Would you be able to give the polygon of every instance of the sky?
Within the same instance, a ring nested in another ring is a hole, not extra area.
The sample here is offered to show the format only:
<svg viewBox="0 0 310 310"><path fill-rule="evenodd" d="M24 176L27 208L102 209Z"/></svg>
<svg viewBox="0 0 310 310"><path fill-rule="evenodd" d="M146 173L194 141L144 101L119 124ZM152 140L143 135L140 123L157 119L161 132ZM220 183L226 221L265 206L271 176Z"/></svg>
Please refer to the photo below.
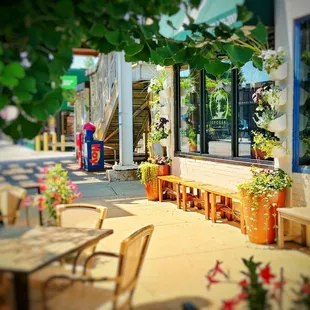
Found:
<svg viewBox="0 0 310 310"><path fill-rule="evenodd" d="M71 68L74 69L78 69L85 68L85 64L84 63L86 58L89 58L89 56L75 56L77 55L73 56L73 63L71 64ZM92 57L94 60L95 62L95 64L98 58L94 57Z"/></svg>

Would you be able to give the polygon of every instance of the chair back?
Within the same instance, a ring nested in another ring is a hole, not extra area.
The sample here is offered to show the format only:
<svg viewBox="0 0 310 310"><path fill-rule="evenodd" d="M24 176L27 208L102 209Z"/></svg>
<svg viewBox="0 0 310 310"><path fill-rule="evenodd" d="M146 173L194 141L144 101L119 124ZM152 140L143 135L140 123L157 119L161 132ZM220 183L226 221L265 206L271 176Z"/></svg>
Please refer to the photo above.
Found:
<svg viewBox="0 0 310 310"><path fill-rule="evenodd" d="M9 185L6 185L0 189L0 221L1 221L6 225L14 225L18 216L19 216L20 209L22 202L26 196L27 193L26 190L20 187L13 186Z"/></svg>
<svg viewBox="0 0 310 310"><path fill-rule="evenodd" d="M78 203L74 204L65 204L56 206L57 218L57 226L64 227L87 228L101 229L102 225L107 213L107 207L89 204L83 204Z"/></svg>
<svg viewBox="0 0 310 310"><path fill-rule="evenodd" d="M154 229L154 225L150 225L140 229L127 238L121 243L120 252L120 257L118 269L118 279L116 287L115 295L120 295L127 291L133 291L136 285L137 279L142 266L143 261Z"/></svg>

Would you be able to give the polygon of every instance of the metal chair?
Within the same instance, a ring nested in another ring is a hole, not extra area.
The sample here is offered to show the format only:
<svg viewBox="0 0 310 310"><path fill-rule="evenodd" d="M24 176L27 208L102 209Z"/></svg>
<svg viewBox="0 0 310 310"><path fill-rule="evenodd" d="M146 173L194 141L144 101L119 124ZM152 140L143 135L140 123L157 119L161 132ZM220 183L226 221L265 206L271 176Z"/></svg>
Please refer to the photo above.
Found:
<svg viewBox="0 0 310 310"><path fill-rule="evenodd" d="M44 310L73 310L114 309L132 309L131 305L138 278L149 244L154 228L152 224L137 231L127 238L121 243L119 255L108 252L96 252L89 256L85 262L84 267L84 275L79 277L74 275L56 275L49 278L44 284L42 293ZM85 275L89 263L96 257L102 256L106 256L118 258L118 271L116 277L89 277ZM115 284L114 289L110 290L95 286L94 284L107 281ZM60 293L55 294L55 289L54 282L58 284L58 289L62 289Z"/></svg>

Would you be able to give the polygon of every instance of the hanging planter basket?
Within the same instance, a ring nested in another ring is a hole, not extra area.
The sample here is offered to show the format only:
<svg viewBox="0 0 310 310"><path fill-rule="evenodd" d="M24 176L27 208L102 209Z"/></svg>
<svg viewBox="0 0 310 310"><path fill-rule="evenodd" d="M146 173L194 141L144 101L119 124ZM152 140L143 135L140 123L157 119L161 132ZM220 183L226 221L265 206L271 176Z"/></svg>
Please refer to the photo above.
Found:
<svg viewBox="0 0 310 310"><path fill-rule="evenodd" d="M272 69L269 74L269 78L273 81L279 80L283 80L287 78L287 70L288 70L287 66L287 62L282 63L277 69Z"/></svg>
<svg viewBox="0 0 310 310"><path fill-rule="evenodd" d="M304 157L307 151L307 147L304 141L300 140L299 143L299 155L297 156L301 157Z"/></svg>
<svg viewBox="0 0 310 310"><path fill-rule="evenodd" d="M186 114L188 110L188 106L184 105L186 106L181 106L181 115L182 115Z"/></svg>
<svg viewBox="0 0 310 310"><path fill-rule="evenodd" d="M167 146L169 146L171 141L170 136L170 135L165 139L161 139L160 142L161 146L169 147Z"/></svg>
<svg viewBox="0 0 310 310"><path fill-rule="evenodd" d="M169 100L171 97L171 88L167 88L165 89L164 89L159 92L160 100Z"/></svg>
<svg viewBox="0 0 310 310"><path fill-rule="evenodd" d="M270 121L270 122L268 126L268 131L275 132L281 132L285 130L286 128L286 114L283 114L283 115L279 117L274 120Z"/></svg>
<svg viewBox="0 0 310 310"><path fill-rule="evenodd" d="M276 146L278 147L274 147L272 150L272 157L275 158L282 158L287 155L286 149L282 146Z"/></svg>
<svg viewBox="0 0 310 310"><path fill-rule="evenodd" d="M168 104L160 108L160 112L161 116L170 115L170 104Z"/></svg>
<svg viewBox="0 0 310 310"><path fill-rule="evenodd" d="M302 106L304 105L307 100L309 93L310 92L308 92L301 87L300 88L300 96L299 105Z"/></svg>
<svg viewBox="0 0 310 310"><path fill-rule="evenodd" d="M180 89L180 96L182 97L186 97L188 93L188 90L182 87Z"/></svg>
<svg viewBox="0 0 310 310"><path fill-rule="evenodd" d="M279 96L279 100L277 104L275 105L272 99L272 96L269 96L268 99L268 103L271 105L276 107L285 105L287 101L287 87L285 87L281 92L280 90Z"/></svg>
<svg viewBox="0 0 310 310"><path fill-rule="evenodd" d="M305 80L306 79L308 74L310 71L310 69L308 65L301 61L300 64L300 75L302 80Z"/></svg>

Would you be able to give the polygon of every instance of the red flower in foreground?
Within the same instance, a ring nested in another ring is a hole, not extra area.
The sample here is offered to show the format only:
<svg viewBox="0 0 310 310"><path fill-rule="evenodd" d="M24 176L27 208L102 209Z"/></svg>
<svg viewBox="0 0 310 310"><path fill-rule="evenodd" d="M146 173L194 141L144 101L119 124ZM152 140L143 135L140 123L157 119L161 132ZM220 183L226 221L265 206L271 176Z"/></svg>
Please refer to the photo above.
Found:
<svg viewBox="0 0 310 310"><path fill-rule="evenodd" d="M237 306L239 302L239 301L233 298L233 299L228 300L224 301L223 300L223 305L221 309L222 310L234 310L235 308L235 306Z"/></svg>
<svg viewBox="0 0 310 310"><path fill-rule="evenodd" d="M301 290L303 294L310 294L310 281L308 281L304 283Z"/></svg>
<svg viewBox="0 0 310 310"><path fill-rule="evenodd" d="M220 281L216 279L214 279L214 276L211 276L210 275L206 276L206 277L208 281L209 282L207 287L208 289L210 288L212 284L219 283Z"/></svg>
<svg viewBox="0 0 310 310"><path fill-rule="evenodd" d="M238 296L238 300L241 301L247 298L248 296L249 295L245 292L241 292Z"/></svg>
<svg viewBox="0 0 310 310"><path fill-rule="evenodd" d="M266 267L260 270L260 275L264 282L264 283L269 284L270 284L270 280L273 278L275 278L275 275L271 273L269 265L266 266Z"/></svg>
<svg viewBox="0 0 310 310"><path fill-rule="evenodd" d="M243 279L243 280L239 282L239 285L242 287L247 287L249 284L247 280L245 279Z"/></svg>
<svg viewBox="0 0 310 310"><path fill-rule="evenodd" d="M280 282L282 281L277 281L273 283L274 285L274 291L276 291L282 289L285 284L285 282L284 281Z"/></svg>

